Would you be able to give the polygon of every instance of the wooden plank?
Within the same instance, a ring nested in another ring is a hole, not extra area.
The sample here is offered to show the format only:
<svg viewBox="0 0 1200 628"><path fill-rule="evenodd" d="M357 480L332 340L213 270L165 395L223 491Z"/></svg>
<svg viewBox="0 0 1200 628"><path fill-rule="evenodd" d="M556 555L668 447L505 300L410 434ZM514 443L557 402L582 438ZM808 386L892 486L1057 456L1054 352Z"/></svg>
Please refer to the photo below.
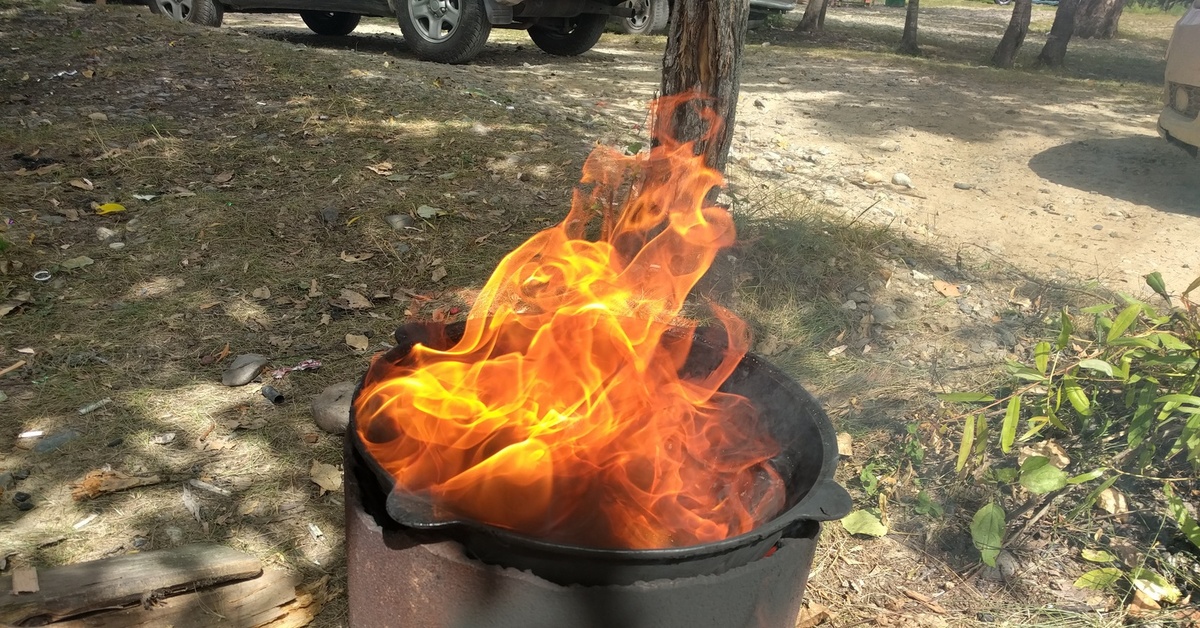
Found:
<svg viewBox="0 0 1200 628"><path fill-rule="evenodd" d="M257 578L219 585L155 601L153 604L97 614L75 620L50 624L50 628L253 628L276 621L286 615L288 606L297 598L296 579L279 570L267 570Z"/></svg>
<svg viewBox="0 0 1200 628"><path fill-rule="evenodd" d="M224 546L197 544L174 549L147 552L39 570L39 592L19 595L0 595L0 624L20 625L34 619L45 623L96 610L125 606L148 597L252 577L263 571L257 558ZM12 591L12 576L2 576L0 580L0 591Z"/></svg>

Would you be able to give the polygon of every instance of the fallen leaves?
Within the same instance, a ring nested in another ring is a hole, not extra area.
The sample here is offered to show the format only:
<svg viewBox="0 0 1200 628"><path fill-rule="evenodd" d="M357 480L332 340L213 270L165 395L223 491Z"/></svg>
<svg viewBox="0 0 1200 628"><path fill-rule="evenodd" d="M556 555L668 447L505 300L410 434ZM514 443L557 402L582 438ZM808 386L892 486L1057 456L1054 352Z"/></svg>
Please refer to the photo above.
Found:
<svg viewBox="0 0 1200 628"><path fill-rule="evenodd" d="M340 260L350 263L356 263L365 261L374 257L374 253L360 253L352 254L342 251L339 256Z"/></svg>
<svg viewBox="0 0 1200 628"><path fill-rule="evenodd" d="M878 516L866 510L856 510L847 515L841 522L846 531L852 534L859 534L878 538L884 536L888 533L888 528L882 522Z"/></svg>
<svg viewBox="0 0 1200 628"><path fill-rule="evenodd" d="M1118 491L1110 487L1101 492L1097 497L1096 505L1102 510L1113 515L1121 515L1128 512L1128 507L1126 499L1124 495Z"/></svg>
<svg viewBox="0 0 1200 628"><path fill-rule="evenodd" d="M347 289L342 289L339 295L339 301L338 306L344 309L359 310L371 309L373 305L369 299L360 293Z"/></svg>
<svg viewBox="0 0 1200 628"><path fill-rule="evenodd" d="M0 318L1 318L27 303L31 303L31 293L27 291L16 294L0 303Z"/></svg>
<svg viewBox="0 0 1200 628"><path fill-rule="evenodd" d="M92 264L95 262L92 258L85 256L80 256L68 259L58 264L61 269L71 270L81 268Z"/></svg>
<svg viewBox="0 0 1200 628"><path fill-rule="evenodd" d="M95 187L93 182L86 178L68 180L68 185L87 191L92 191Z"/></svg>
<svg viewBox="0 0 1200 628"><path fill-rule="evenodd" d="M391 175L395 164L388 161L384 161L372 165L366 166L367 169L379 175L386 176Z"/></svg>
<svg viewBox="0 0 1200 628"><path fill-rule="evenodd" d="M269 288L265 286L262 286L252 291L252 296L256 299L264 300L266 299L270 299L272 294Z"/></svg>
<svg viewBox="0 0 1200 628"><path fill-rule="evenodd" d="M99 469L88 472L79 482L72 484L72 498L76 501L95 498L102 495L132 488L157 484L161 482L161 478L157 475L131 475L108 469Z"/></svg>
<svg viewBox="0 0 1200 628"><path fill-rule="evenodd" d="M447 212L443 209L427 205L422 205L416 209L418 216L425 219L431 219L435 217L445 215Z"/></svg>
<svg viewBox="0 0 1200 628"><path fill-rule="evenodd" d="M809 601L805 601L797 620L795 628L814 628L821 624L832 620L833 616L828 608L818 603Z"/></svg>
<svg viewBox="0 0 1200 628"><path fill-rule="evenodd" d="M181 498L184 506L191 515L195 518L197 522L202 522L200 505L187 486L184 485Z"/></svg>
<svg viewBox="0 0 1200 628"><path fill-rule="evenodd" d="M950 298L961 296L961 292L957 286L948 282L941 280L934 280L933 285L934 289L943 296Z"/></svg>
<svg viewBox="0 0 1200 628"><path fill-rule="evenodd" d="M63 165L58 163L54 163L39 167L33 170L22 168L13 173L17 176L39 176L57 171L61 169Z"/></svg>
<svg viewBox="0 0 1200 628"><path fill-rule="evenodd" d="M109 203L105 203L97 206L95 211L97 215L108 215L126 211L126 207L119 203L111 202Z"/></svg>
<svg viewBox="0 0 1200 628"><path fill-rule="evenodd" d="M321 496L328 492L335 492L341 490L343 477L342 472L337 466L325 464L318 461L314 460L310 469L310 480L319 486Z"/></svg>
<svg viewBox="0 0 1200 628"><path fill-rule="evenodd" d="M851 434L844 432L839 432L836 437L839 456L846 456L848 457L853 455L852 445L853 441Z"/></svg>
<svg viewBox="0 0 1200 628"><path fill-rule="evenodd" d="M351 333L345 336L345 343L352 348L358 351L365 351L369 346L369 339L364 335Z"/></svg>
<svg viewBox="0 0 1200 628"><path fill-rule="evenodd" d="M221 184L228 183L233 180L235 174L231 171L226 171L216 175L212 177L211 182L215 184Z"/></svg>

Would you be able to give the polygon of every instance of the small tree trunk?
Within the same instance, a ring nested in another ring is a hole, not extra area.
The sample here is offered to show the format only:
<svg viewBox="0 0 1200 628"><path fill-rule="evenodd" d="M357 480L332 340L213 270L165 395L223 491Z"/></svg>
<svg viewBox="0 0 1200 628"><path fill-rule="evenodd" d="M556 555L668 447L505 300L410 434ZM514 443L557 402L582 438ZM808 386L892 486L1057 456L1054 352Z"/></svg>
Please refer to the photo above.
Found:
<svg viewBox="0 0 1200 628"><path fill-rule="evenodd" d="M1052 27L1045 44L1037 59L1036 66L1057 67L1062 65L1064 61L1068 43L1074 31L1075 17L1081 0L1060 0Z"/></svg>
<svg viewBox="0 0 1200 628"><path fill-rule="evenodd" d="M827 5L832 0L808 0L804 13L799 23L795 29L796 32L820 32L823 28L823 20Z"/></svg>
<svg viewBox="0 0 1200 628"><path fill-rule="evenodd" d="M1004 69L1012 68L1020 48L1027 34L1030 21L1032 4L1031 0L1016 0L1012 15L1007 28L991 60L992 65Z"/></svg>
<svg viewBox="0 0 1200 628"><path fill-rule="evenodd" d="M733 135L743 48L749 13L748 0L675 0L671 14L668 41L663 60L662 97L693 92L707 99L706 105L718 116L721 128L714 130L702 116L698 107L688 106L661 109L653 122L653 137L669 136L681 141L697 141L697 154L703 154L707 165L718 170L724 169Z"/></svg>
<svg viewBox="0 0 1200 628"><path fill-rule="evenodd" d="M908 0L905 24L901 42L898 51L904 54L916 55L921 53L917 43L918 20L919 8L919 0Z"/></svg>
<svg viewBox="0 0 1200 628"><path fill-rule="evenodd" d="M1114 39L1118 34L1119 22L1126 0L1085 0L1079 8L1076 16L1074 36L1082 38Z"/></svg>

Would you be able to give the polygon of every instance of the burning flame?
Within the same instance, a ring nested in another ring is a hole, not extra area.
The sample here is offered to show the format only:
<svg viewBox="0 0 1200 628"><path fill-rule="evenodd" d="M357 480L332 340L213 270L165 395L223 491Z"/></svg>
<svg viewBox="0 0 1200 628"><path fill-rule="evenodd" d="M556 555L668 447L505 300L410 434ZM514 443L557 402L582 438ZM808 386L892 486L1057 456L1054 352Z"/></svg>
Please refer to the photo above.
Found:
<svg viewBox="0 0 1200 628"><path fill-rule="evenodd" d="M471 309L461 341L444 351L417 344L400 364L377 358L370 367L355 403L357 429L370 456L395 478L397 492L429 504L437 520L465 518L547 540L591 547L642 549L697 545L745 533L779 513L784 501L783 481L766 461L779 452L777 444L759 427L755 410L746 398L717 391L748 350L746 326L729 312L713 307L730 338L714 370L698 375L680 372L691 350L696 324L679 318L686 296L713 262L718 250L735 242L735 229L728 211L704 204L707 194L724 179L694 154L694 145L659 136L650 153L630 157L600 146L588 159L565 221L532 237L501 261ZM674 97L656 102L658 116L668 115L689 98ZM715 113L703 110L712 133L718 128ZM599 237L593 241L585 233L598 222Z"/></svg>

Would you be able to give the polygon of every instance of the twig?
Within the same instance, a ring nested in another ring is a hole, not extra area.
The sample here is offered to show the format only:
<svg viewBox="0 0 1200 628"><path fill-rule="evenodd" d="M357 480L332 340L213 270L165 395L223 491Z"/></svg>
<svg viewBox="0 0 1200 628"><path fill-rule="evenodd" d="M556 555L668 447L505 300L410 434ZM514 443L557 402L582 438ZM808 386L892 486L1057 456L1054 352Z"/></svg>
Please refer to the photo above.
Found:
<svg viewBox="0 0 1200 628"><path fill-rule="evenodd" d="M25 360L21 360L13 364L0 370L0 376L5 375L22 367L26 365L27 362Z"/></svg>

